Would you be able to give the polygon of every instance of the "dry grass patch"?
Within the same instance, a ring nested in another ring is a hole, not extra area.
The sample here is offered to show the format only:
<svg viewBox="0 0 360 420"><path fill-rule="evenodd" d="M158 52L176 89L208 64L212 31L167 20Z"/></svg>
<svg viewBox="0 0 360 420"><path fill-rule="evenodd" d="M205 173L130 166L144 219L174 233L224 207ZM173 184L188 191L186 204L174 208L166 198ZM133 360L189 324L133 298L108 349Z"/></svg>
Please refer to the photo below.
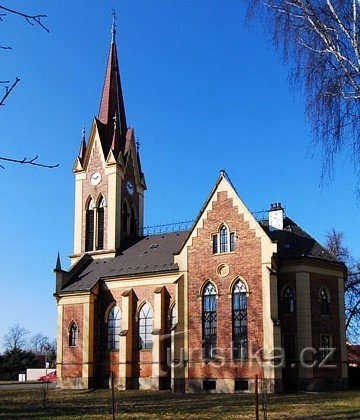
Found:
<svg viewBox="0 0 360 420"><path fill-rule="evenodd" d="M237 419L254 419L254 396L250 394L173 394L167 391L128 391L122 392L116 391L116 419L195 419L220 420ZM111 395L110 390L78 391L52 389L48 390L45 409L43 405L43 391L39 389L21 389L17 390L0 390L0 418L35 419L111 419ZM352 391L334 393L275 395L268 395L268 416L269 420L290 419L360 419L360 393Z"/></svg>

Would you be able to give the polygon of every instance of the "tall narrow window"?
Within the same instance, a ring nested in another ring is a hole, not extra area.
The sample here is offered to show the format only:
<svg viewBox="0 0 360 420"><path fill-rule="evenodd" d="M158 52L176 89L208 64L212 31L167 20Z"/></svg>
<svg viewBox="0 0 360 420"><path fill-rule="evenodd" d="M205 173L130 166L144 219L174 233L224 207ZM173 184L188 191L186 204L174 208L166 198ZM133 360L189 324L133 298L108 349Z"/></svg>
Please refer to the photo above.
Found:
<svg viewBox="0 0 360 420"><path fill-rule="evenodd" d="M122 209L122 232L126 234L128 233L128 208L126 202L127 201L124 201Z"/></svg>
<svg viewBox="0 0 360 420"><path fill-rule="evenodd" d="M286 313L295 313L295 295L292 288L288 285L284 290L282 299L283 301L283 312Z"/></svg>
<svg viewBox="0 0 360 420"><path fill-rule="evenodd" d="M78 331L77 324L74 322L73 322L70 327L69 334L69 346L74 347L78 346L77 345L78 335Z"/></svg>
<svg viewBox="0 0 360 420"><path fill-rule="evenodd" d="M136 219L135 212L134 208L131 209L130 220L130 235L134 237L135 235L136 237L137 230Z"/></svg>
<svg viewBox="0 0 360 420"><path fill-rule="evenodd" d="M247 297L245 284L239 279L235 284L233 290L232 296L233 326L233 358L247 358L247 344L248 340L247 335Z"/></svg>
<svg viewBox="0 0 360 420"><path fill-rule="evenodd" d="M118 350L119 348L119 336L121 329L121 311L119 307L115 306L113 306L109 312L107 321L108 327L108 346L109 350Z"/></svg>
<svg viewBox="0 0 360 420"><path fill-rule="evenodd" d="M320 349L319 347L320 355L320 359L323 360L327 357L331 350L330 351L331 345L331 335L329 334L321 334L320 337Z"/></svg>
<svg viewBox="0 0 360 420"><path fill-rule="evenodd" d="M100 250L104 249L104 212L105 202L104 197L101 197L101 198L98 205L97 214L97 249Z"/></svg>
<svg viewBox="0 0 360 420"><path fill-rule="evenodd" d="M220 231L220 251L221 253L226 252L228 252L228 231L226 227L227 226L222 226L221 230Z"/></svg>
<svg viewBox="0 0 360 420"><path fill-rule="evenodd" d="M216 235L213 235L213 252L214 254L218 252L218 234L214 234Z"/></svg>
<svg viewBox="0 0 360 420"><path fill-rule="evenodd" d="M320 306L321 314L325 315L329 315L329 296L325 288L323 287L322 287L319 294Z"/></svg>
<svg viewBox="0 0 360 420"><path fill-rule="evenodd" d="M153 320L153 314L152 309L149 304L145 303L141 308L139 315L139 349L148 349L152 348L152 342Z"/></svg>
<svg viewBox="0 0 360 420"><path fill-rule="evenodd" d="M223 253L232 252L236 250L236 237L235 232L230 232L226 224L222 224L218 232L212 235L212 249L214 254L219 253Z"/></svg>
<svg viewBox="0 0 360 420"><path fill-rule="evenodd" d="M176 326L177 322L177 315L176 306L177 305L173 304L170 310L169 319L169 329L171 330Z"/></svg>
<svg viewBox="0 0 360 420"><path fill-rule="evenodd" d="M235 251L236 247L236 239L235 232L231 232L230 235L230 252L231 252Z"/></svg>
<svg viewBox="0 0 360 420"><path fill-rule="evenodd" d="M94 250L94 203L93 199L91 199L88 204L88 205L86 209L86 221L85 240L85 252L92 251Z"/></svg>
<svg viewBox="0 0 360 420"><path fill-rule="evenodd" d="M217 330L217 314L216 291L215 286L209 281L204 288L203 292L202 303L203 304L202 311L202 319L203 341L203 352L204 358L209 359L213 358L215 355L216 342Z"/></svg>

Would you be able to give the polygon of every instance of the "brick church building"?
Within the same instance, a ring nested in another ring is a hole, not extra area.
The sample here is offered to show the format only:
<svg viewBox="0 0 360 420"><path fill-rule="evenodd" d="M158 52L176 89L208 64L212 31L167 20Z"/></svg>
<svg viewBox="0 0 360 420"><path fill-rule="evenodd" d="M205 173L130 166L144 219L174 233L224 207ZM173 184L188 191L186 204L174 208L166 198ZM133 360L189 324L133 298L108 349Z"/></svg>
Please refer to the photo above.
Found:
<svg viewBox="0 0 360 420"><path fill-rule="evenodd" d="M256 374L271 393L294 389L343 389L347 382L347 362L344 320L344 282L346 267L286 215L280 203L272 204L265 220L257 220L243 202L226 174L222 171L191 228L186 231L145 235L143 231L145 181L135 140L134 130L127 125L113 25L111 43L98 117L94 118L88 140L83 136L79 153L74 164L75 189L74 249L69 270L62 270L59 257L55 271L58 330L57 373L59 386L66 388L84 388L110 386L110 377L118 389L170 389L189 392L205 391L218 392L253 391Z"/></svg>

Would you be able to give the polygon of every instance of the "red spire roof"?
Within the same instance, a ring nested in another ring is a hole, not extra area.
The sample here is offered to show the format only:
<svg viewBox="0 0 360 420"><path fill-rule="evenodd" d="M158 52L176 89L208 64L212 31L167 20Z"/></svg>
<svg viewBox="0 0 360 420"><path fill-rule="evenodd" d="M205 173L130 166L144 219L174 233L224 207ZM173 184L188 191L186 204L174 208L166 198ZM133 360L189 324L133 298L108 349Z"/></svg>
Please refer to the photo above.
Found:
<svg viewBox="0 0 360 420"><path fill-rule="evenodd" d="M119 141L124 141L126 136L127 128L125 110L122 92L116 45L114 40L112 39L107 65L104 84L98 117L101 123L106 126L107 139L103 139L105 148L104 152L107 153L109 148L113 146L111 143L114 137L114 116L116 119L116 130L118 134L115 136L121 140ZM123 149L123 145L116 144L114 149Z"/></svg>

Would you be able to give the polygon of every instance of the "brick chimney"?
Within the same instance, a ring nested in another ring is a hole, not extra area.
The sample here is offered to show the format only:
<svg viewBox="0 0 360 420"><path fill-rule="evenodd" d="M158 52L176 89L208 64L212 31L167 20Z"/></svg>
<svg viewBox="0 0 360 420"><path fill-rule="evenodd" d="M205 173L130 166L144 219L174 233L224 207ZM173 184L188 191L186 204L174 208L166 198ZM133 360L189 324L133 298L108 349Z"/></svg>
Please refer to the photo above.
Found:
<svg viewBox="0 0 360 420"><path fill-rule="evenodd" d="M284 214L284 209L281 204L282 203L272 203L269 210L269 227L270 231L278 230L282 230L283 228Z"/></svg>

